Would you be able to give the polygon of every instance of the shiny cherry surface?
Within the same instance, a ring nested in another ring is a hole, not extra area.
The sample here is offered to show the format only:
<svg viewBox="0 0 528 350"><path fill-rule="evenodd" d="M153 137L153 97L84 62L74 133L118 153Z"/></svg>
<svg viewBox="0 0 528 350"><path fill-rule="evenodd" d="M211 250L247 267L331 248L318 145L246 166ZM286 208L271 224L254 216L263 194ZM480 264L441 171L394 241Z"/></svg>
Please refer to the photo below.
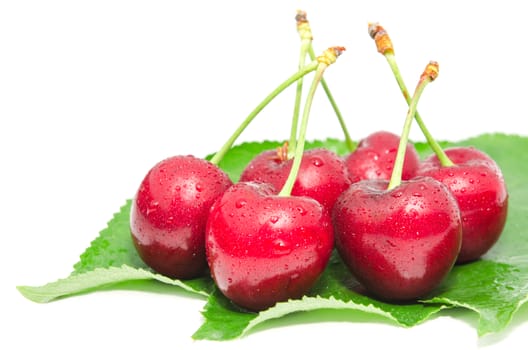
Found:
<svg viewBox="0 0 528 350"><path fill-rule="evenodd" d="M388 180L391 176L400 140L398 135L385 131L379 131L369 135L360 141L356 149L345 158L345 163L351 182L354 183L362 180L373 179L381 179ZM408 143L406 148L405 157L402 174L402 179L407 180L415 176L420 160L417 152L412 144Z"/></svg>
<svg viewBox="0 0 528 350"><path fill-rule="evenodd" d="M463 237L462 247L458 259L458 263L463 263L473 261L479 258L488 251L498 240L505 226L508 209L508 193L502 173L498 165L487 154L472 147L457 147L444 150L446 154L456 166L442 167L437 157L433 155L424 160L418 171L419 175L432 177L446 184L457 200L461 212Z"/></svg>
<svg viewBox="0 0 528 350"><path fill-rule="evenodd" d="M316 200L320 203L330 212L337 198L350 184L345 166L343 160L333 152L326 149L319 148L305 151L303 157L297 178L292 190L291 194L295 196L307 196ZM265 151L254 158L246 167L240 177L240 181L251 181L262 182L270 184L279 192L286 181L292 166L292 160L282 160L277 157L276 151Z"/></svg>
<svg viewBox="0 0 528 350"><path fill-rule="evenodd" d="M317 280L327 264L334 245L332 227L329 215L317 201L307 197L284 197L275 195L276 191L268 184L239 182L226 191L215 203L211 209L206 230L206 245L207 257L212 276L220 291L237 305L250 310L262 310L272 306L278 302L302 297Z"/></svg>
<svg viewBox="0 0 528 350"><path fill-rule="evenodd" d="M385 300L400 301L413 300L426 295L439 285L449 272L454 264L458 255L461 243L461 219L456 201L445 185L431 178L423 177L403 182L392 190L387 190L388 182L383 180L366 180L351 185L336 202L333 214L337 250L352 273L365 288L377 297Z"/></svg>
<svg viewBox="0 0 528 350"><path fill-rule="evenodd" d="M205 160L191 156L175 156L164 160L155 165L147 174L141 183L131 207L130 226L133 242L140 256L145 263L159 273L174 278L188 279L202 275L207 269L205 254L205 228L208 212L215 199L221 195L232 183L226 174L216 166Z"/></svg>

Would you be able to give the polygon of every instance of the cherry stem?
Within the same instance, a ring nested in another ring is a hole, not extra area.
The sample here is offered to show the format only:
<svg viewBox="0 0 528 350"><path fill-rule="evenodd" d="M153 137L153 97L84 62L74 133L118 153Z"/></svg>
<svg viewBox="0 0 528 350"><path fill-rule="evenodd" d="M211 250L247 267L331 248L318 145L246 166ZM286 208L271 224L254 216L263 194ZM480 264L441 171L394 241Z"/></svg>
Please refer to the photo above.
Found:
<svg viewBox="0 0 528 350"><path fill-rule="evenodd" d="M291 170L285 183L278 195L281 196L290 196L299 171L303 155L305 143L305 139L309 117L311 107L317 87L322 78L324 72L329 65L335 62L337 58L346 49L343 47L333 47L326 50L321 56L317 57L318 65L311 85L307 95L303 112L300 129Z"/></svg>
<svg viewBox="0 0 528 350"><path fill-rule="evenodd" d="M408 105L410 105L411 97L401 75L399 68L396 62L393 45L389 35L383 27L376 23L371 23L369 26L369 35L375 40L378 51L385 57L391 69L401 91ZM415 119L431 148L437 156L442 166L453 166L454 164L447 155L429 131L426 126L417 110L415 114Z"/></svg>
<svg viewBox="0 0 528 350"><path fill-rule="evenodd" d="M442 166L454 166L454 164L447 155L439 144L434 138L427 128L420 115L416 110L415 119L426 139L429 145L434 152L437 156ZM411 100L406 87L400 73L393 53L386 53L385 56L392 70L404 97L409 106Z"/></svg>
<svg viewBox="0 0 528 350"><path fill-rule="evenodd" d="M299 61L297 69L302 70L305 64L306 56L310 47L312 42L312 36L310 27L308 22L306 19L306 12L298 11L296 16L297 24L297 29L301 37L301 44ZM297 86L295 100L293 116L292 121L290 137L288 145L288 159L290 159L294 156L296 147L297 137L297 129L301 103L303 86L303 79L299 79L297 82ZM315 57L311 59L315 61Z"/></svg>
<svg viewBox="0 0 528 350"><path fill-rule="evenodd" d="M245 129L262 110L278 95L290 85L307 74L317 69L319 62L315 60L304 67L302 70L298 71L283 82L274 90L258 105L255 108L245 119L232 135L217 153L211 158L210 162L216 165L218 165L225 155L233 145L236 140Z"/></svg>
<svg viewBox="0 0 528 350"><path fill-rule="evenodd" d="M313 41L313 37L309 21L308 22L306 11L298 10L295 18L297 23L297 30L301 39L301 50L299 62L299 69L301 69L304 62L306 53L308 53L311 60L315 60L317 58L312 45ZM327 84L325 79L322 77L320 82L331 105L338 119L345 138L345 144L350 152L354 150L355 146L349 133L346 124L334 98L333 97ZM297 87L297 93L295 102L294 115L292 123L292 128L289 143L288 160L292 158L295 152L297 133L297 127L300 108L300 103L302 91L302 81L299 79Z"/></svg>
<svg viewBox="0 0 528 350"><path fill-rule="evenodd" d="M329 88L324 78L321 78L321 85L337 117L345 138L345 143L349 151L351 152L355 149L355 145L351 137L347 127L345 121ZM315 59L315 53L311 45L308 52L312 60Z"/></svg>
<svg viewBox="0 0 528 350"><path fill-rule="evenodd" d="M438 63L431 61L426 67L421 76L409 105L408 112L405 121L397 152L393 170L387 190L390 190L400 185L402 180L402 174L405 154L412 122L415 116L418 102L426 86L431 82L435 80L438 75Z"/></svg>

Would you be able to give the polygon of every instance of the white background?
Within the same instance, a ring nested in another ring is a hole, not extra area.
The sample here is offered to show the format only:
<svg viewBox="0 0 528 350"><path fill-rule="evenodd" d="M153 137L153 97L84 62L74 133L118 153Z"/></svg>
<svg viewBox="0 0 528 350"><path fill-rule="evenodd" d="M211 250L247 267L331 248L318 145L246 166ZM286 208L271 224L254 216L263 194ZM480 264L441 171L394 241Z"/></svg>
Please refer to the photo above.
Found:
<svg viewBox="0 0 528 350"><path fill-rule="evenodd" d="M158 160L177 153L204 156L219 149L241 121L271 90L296 70L299 42L294 19L297 8L306 10L314 32L316 53L336 44L348 49L325 74L355 140L381 128L400 133L407 109L383 56L379 55L366 31L368 21L379 21L391 33L402 74L411 90L429 59L440 62L440 77L425 90L419 109L435 138L457 140L488 132L526 133L526 39L525 12L521 2L464 1L452 6L446 2L373 1L367 2L309 1L91 1L3 1L0 6L0 200L2 289L0 349L54 348L58 349L131 348L306 348L327 347L334 342L348 348L397 348L518 349L528 335L528 306L523 306L505 332L478 339L475 329L477 317L469 312L449 311L408 330L368 317L357 319L346 314L320 312L274 321L241 340L220 343L190 340L202 321L200 311L205 301L180 292L103 291L40 305L24 299L15 289L16 285L39 285L67 276L80 255L127 198L131 198L147 170ZM285 140L288 136L294 89L289 89L269 106L238 140ZM306 138L311 139L343 136L321 89L316 96ZM411 133L412 140L424 140L415 125Z"/></svg>

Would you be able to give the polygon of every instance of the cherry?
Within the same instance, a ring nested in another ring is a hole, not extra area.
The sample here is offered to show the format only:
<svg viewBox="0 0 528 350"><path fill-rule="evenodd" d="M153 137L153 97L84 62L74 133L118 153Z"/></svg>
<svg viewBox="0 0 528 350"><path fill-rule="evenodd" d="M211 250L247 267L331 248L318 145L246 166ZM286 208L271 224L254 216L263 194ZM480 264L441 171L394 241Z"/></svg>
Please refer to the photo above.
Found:
<svg viewBox="0 0 528 350"><path fill-rule="evenodd" d="M387 131L379 131L371 134L359 142L356 150L346 156L344 161L352 183L368 179L389 179L393 170L396 153L400 140L399 136ZM419 155L412 144L408 143L406 147L405 155L405 159L403 167L402 179L407 180L413 178L416 174L420 161Z"/></svg>
<svg viewBox="0 0 528 350"><path fill-rule="evenodd" d="M424 177L405 181L395 189L387 190L388 180L367 180L352 184L336 202L333 213L334 231L336 238L336 247L341 257L352 273L367 290L382 299L400 301L410 300L424 296L435 288L446 276L455 262L460 248L461 236L461 221L456 201L445 186L432 178Z"/></svg>
<svg viewBox="0 0 528 350"><path fill-rule="evenodd" d="M303 156L298 175L292 190L291 194L297 196L307 196L315 199L320 203L330 212L337 198L350 184L345 166L343 160L335 153L327 149L318 148L305 151ZM291 170L292 166L292 160L285 160L279 155L287 152L279 150L279 152L271 151L265 151L255 157L245 168L240 177L240 181L253 181L269 183L277 189L281 189L284 185Z"/></svg>
<svg viewBox="0 0 528 350"><path fill-rule="evenodd" d="M207 224L206 237L207 257L213 278L220 291L239 306L256 311L265 309L280 301L301 297L315 283L327 264L333 247L333 235L330 217L318 202L306 197L281 197L276 195L276 190L267 184L246 182L239 182L225 192L212 207Z"/></svg>
<svg viewBox="0 0 528 350"><path fill-rule="evenodd" d="M332 225L329 213L320 203L310 197L290 196L302 162L309 113L315 90L327 66L334 62L345 48L329 48L323 56L317 58L319 62L314 79L306 99L298 142L290 172L283 187L278 194L276 188L268 184L242 181L232 186L213 204L208 217L206 229L206 253L211 275L219 290L237 305L250 310L259 311L272 306L278 302L300 297L308 292L323 271L329 260L334 244Z"/></svg>
<svg viewBox="0 0 528 350"><path fill-rule="evenodd" d="M176 156L165 159L151 168L141 183L132 204L130 216L130 228L133 241L139 255L148 266L160 273L173 278L188 279L198 277L206 270L207 264L205 254L205 228L208 211L213 203L232 183L228 176L217 166L242 132L263 108L283 90L301 77L317 69L319 62L315 61L294 74L276 88L251 112L219 151L208 161L191 156Z"/></svg>
<svg viewBox="0 0 528 350"><path fill-rule="evenodd" d="M425 86L437 76L438 72L437 63L429 63L422 75L409 109L400 141L390 182L383 180L366 180L354 183L339 197L334 207L332 218L336 240L336 247L341 257L352 273L367 290L381 299L401 301L412 300L426 295L439 285L453 267L460 249L462 229L460 213L456 200L453 195L444 184L430 177L418 177L405 181L401 180L406 145L417 102Z"/></svg>
<svg viewBox="0 0 528 350"><path fill-rule="evenodd" d="M134 244L140 256L145 263L159 273L175 278L187 279L202 275L206 271L207 265L205 255L205 226L209 209L213 203L232 183L228 176L220 169L208 161L192 156L175 156L166 159L155 165L147 174L141 183L132 205L131 211L130 226Z"/></svg>
<svg viewBox="0 0 528 350"><path fill-rule="evenodd" d="M435 168L441 166L443 162L445 166L449 166L457 164L462 164L474 162L474 163L485 166L502 177L502 171L496 162L486 153L474 147L470 146L468 147L453 147L443 150L442 154L438 155L434 154L425 159L421 163L419 168L420 172L426 170L430 167Z"/></svg>
<svg viewBox="0 0 528 350"><path fill-rule="evenodd" d="M462 263L473 261L479 258L489 250L498 240L505 225L508 208L508 194L505 182L501 171L497 164L486 154L474 148L468 147L457 147L443 150L455 166L443 166L436 155L432 155L424 160L418 172L419 175L430 176L442 182L448 186L457 200L461 212L463 237L462 246L457 262Z"/></svg>

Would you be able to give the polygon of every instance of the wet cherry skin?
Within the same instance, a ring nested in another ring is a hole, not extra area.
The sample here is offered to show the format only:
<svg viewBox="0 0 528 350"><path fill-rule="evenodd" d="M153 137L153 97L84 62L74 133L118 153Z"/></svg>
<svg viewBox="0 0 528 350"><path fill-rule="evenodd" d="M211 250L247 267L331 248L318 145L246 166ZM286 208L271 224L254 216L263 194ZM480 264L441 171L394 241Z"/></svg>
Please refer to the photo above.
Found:
<svg viewBox="0 0 528 350"><path fill-rule="evenodd" d="M442 282L454 265L460 249L462 234L462 225L457 202L445 185L431 178L424 177L405 181L393 189L387 190L388 182L384 180L365 180L351 185L338 199L333 210L333 220L337 251L354 276L373 295L383 300L394 301L409 301L425 296Z"/></svg>
<svg viewBox="0 0 528 350"><path fill-rule="evenodd" d="M292 190L291 194L295 196L307 196L315 199L320 203L330 212L337 198L350 184L345 166L343 160L333 152L327 149L319 148L304 151L303 157L297 178ZM240 177L240 181L251 181L262 182L270 184L279 192L285 183L291 169L293 160L282 160L277 157L276 151L265 151L256 156L245 168Z"/></svg>
<svg viewBox="0 0 528 350"><path fill-rule="evenodd" d="M457 200L461 212L463 237L462 245L457 263L464 263L476 260L488 251L498 240L504 228L507 216L508 206L508 193L502 173L499 167L493 159L483 152L473 147L456 147L446 149L445 153L455 165L451 167L442 167L437 157L433 155L423 161L418 171L419 175L432 177L446 184Z"/></svg>
<svg viewBox="0 0 528 350"><path fill-rule="evenodd" d="M279 302L302 297L313 286L328 263L334 244L332 227L329 214L318 202L309 197L277 196L274 188L268 184L252 182L239 182L228 189L212 206L206 228L206 254L212 277L220 291L238 306L253 311L264 310Z"/></svg>
<svg viewBox="0 0 528 350"><path fill-rule="evenodd" d="M151 168L141 183L131 206L130 221L130 228L133 242L139 255L146 264L159 273L173 278L186 279L194 278L203 275L207 270L207 264L205 254L205 228L208 212L213 203L232 183L228 176L219 168L206 160L190 156L174 156L160 162Z"/></svg>
<svg viewBox="0 0 528 350"><path fill-rule="evenodd" d="M346 156L344 161L352 183L368 179L381 179L388 180L391 176L400 140L399 136L387 131L378 131L369 135L358 143L357 147L353 152ZM415 176L420 160L419 155L412 144L408 142L406 150L402 174L402 179L407 180Z"/></svg>

